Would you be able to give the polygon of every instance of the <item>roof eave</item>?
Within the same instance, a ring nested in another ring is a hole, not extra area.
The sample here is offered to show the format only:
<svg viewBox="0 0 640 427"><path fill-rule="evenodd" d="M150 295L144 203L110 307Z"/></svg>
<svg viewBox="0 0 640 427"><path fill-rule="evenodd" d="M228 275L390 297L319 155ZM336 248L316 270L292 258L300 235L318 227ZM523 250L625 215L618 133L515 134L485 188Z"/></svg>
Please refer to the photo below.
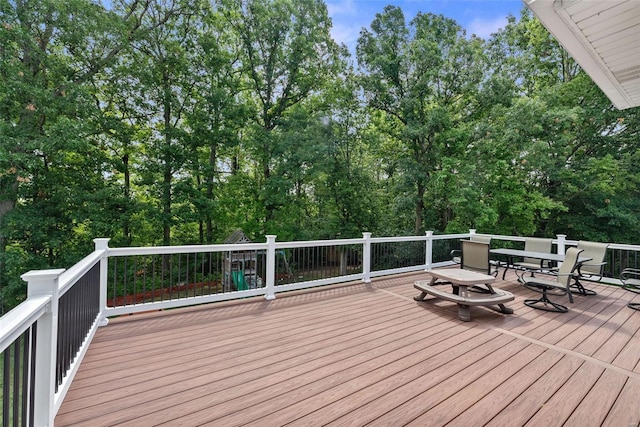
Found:
<svg viewBox="0 0 640 427"><path fill-rule="evenodd" d="M570 20L566 12L561 8L557 7L559 1L549 0L522 0L525 4L534 14L538 19L600 88L618 109L624 109L634 107L632 100L618 82L611 71L574 23Z"/></svg>

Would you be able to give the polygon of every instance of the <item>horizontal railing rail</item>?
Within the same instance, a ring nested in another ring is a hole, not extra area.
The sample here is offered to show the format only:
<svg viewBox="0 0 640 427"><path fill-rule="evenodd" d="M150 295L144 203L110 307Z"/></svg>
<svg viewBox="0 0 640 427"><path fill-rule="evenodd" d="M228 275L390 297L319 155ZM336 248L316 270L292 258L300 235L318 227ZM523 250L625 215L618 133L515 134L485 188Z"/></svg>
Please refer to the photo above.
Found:
<svg viewBox="0 0 640 427"><path fill-rule="evenodd" d="M460 240L468 238L476 232L471 229L469 233L436 235L429 231L423 236L371 237L371 233L363 233L362 238L329 240L277 242L276 236L268 235L265 243L145 247L141 248L108 248L108 239L95 239L95 251L67 270L32 271L22 276L28 283L28 299L0 319L0 337L3 425L51 425L78 368L98 327L107 323L111 316L258 296L273 300L277 293L352 281L370 282L373 277L430 269L452 264L451 252L460 249ZM611 244L607 253L604 283L620 284L618 278L624 267L640 268L640 246ZM491 247L523 247L525 238L520 236L488 235L492 238ZM553 240L554 252L563 253L567 247L578 243L559 235Z"/></svg>
<svg viewBox="0 0 640 427"><path fill-rule="evenodd" d="M94 257L93 263L86 263L86 270L80 275L69 277L65 272L60 277L61 285L59 290L57 335L56 346L56 357L55 406L57 411L75 375L93 337L98 328L102 312L100 305L100 257Z"/></svg>
<svg viewBox="0 0 640 427"><path fill-rule="evenodd" d="M47 305L51 301L51 297L47 296L40 296L29 298L3 316L0 325L0 351L3 351L16 341L25 331L38 321L45 311Z"/></svg>
<svg viewBox="0 0 640 427"><path fill-rule="evenodd" d="M54 326L58 300L57 293L57 278L63 270L54 270L28 273L22 276L26 280L32 280L28 290L27 299L1 318L0 325L1 384L2 396L0 404L3 425L50 425L54 414L53 403L55 394L53 386L55 350L50 344L56 340L51 333L56 330Z"/></svg>
<svg viewBox="0 0 640 427"><path fill-rule="evenodd" d="M34 421L34 402L36 377L35 377L37 326L39 319L43 317L52 299L47 296L39 296L28 299L2 317L0 325L0 405L2 426L25 425L32 425Z"/></svg>

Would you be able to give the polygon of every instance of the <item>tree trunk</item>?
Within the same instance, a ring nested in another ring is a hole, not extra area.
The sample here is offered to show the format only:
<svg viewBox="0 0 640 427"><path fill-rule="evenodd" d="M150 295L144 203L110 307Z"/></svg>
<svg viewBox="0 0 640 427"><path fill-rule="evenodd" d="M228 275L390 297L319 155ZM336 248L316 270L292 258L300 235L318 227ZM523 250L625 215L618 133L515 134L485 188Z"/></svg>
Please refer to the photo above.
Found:
<svg viewBox="0 0 640 427"><path fill-rule="evenodd" d="M264 233L269 233L268 227L274 217L275 207L273 203L270 199L270 195L265 191L265 228ZM266 189L270 180L270 165L269 167L270 157L268 143L264 142L265 145L263 151L264 158L263 159L263 169L264 185Z"/></svg>
<svg viewBox="0 0 640 427"><path fill-rule="evenodd" d="M348 256L348 252L346 248L341 248L340 250L339 248L340 260L340 275L347 275Z"/></svg>
<svg viewBox="0 0 640 427"><path fill-rule="evenodd" d="M172 143L171 130L171 94L170 79L166 71L163 76L164 92L164 152L163 156L164 160L163 189L162 199L163 227L163 245L170 245L171 221L171 207L172 203L171 199L172 195L171 187L172 183L172 170L173 160L169 148Z"/></svg>
<svg viewBox="0 0 640 427"><path fill-rule="evenodd" d="M208 173L206 177L206 197L208 201L212 201L214 198L214 181L217 156L216 146L211 144L210 148L209 159L209 169ZM205 217L205 228L206 226L205 235L206 243L210 245L213 241L213 220L210 209L207 209Z"/></svg>
<svg viewBox="0 0 640 427"><path fill-rule="evenodd" d="M127 204L124 209L125 209L125 214L123 220L123 236L127 245L130 246L132 241L131 231L131 227L129 213L129 203L131 200L130 167L129 164L129 155L125 154L122 158L123 163L124 167L124 191L125 201Z"/></svg>
<svg viewBox="0 0 640 427"><path fill-rule="evenodd" d="M417 191L415 211L415 235L419 235L419 234L423 233L423 221L424 203L425 185L421 183L417 183Z"/></svg>
<svg viewBox="0 0 640 427"><path fill-rule="evenodd" d="M16 196L18 188L18 181L14 179L12 182L8 183L5 190L4 199L0 201L0 290L7 284L4 283L5 275L5 260L7 241L5 221L6 216L15 208L16 202ZM0 304L0 310L3 309L2 304Z"/></svg>

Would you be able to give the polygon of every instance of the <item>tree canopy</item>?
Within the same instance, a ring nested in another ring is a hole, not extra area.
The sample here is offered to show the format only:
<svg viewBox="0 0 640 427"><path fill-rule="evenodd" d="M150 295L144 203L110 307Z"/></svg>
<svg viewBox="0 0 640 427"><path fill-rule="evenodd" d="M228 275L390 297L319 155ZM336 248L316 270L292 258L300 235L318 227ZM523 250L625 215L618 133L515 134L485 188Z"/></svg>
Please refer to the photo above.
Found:
<svg viewBox="0 0 640 427"><path fill-rule="evenodd" d="M0 312L26 296L20 274L35 268L68 267L92 250L92 238L109 237L113 246L222 242L233 230L241 228L254 240L271 233L286 241L359 236L364 230L379 235L421 234L426 230L461 233L473 227L484 233L549 236L561 233L573 238L638 244L640 197L639 107L619 112L527 9L486 40L470 35L452 18L421 12L408 22L400 8L386 5L361 32L354 55L333 40L326 4L321 0L116 0L102 3L90 0L0 0Z"/></svg>

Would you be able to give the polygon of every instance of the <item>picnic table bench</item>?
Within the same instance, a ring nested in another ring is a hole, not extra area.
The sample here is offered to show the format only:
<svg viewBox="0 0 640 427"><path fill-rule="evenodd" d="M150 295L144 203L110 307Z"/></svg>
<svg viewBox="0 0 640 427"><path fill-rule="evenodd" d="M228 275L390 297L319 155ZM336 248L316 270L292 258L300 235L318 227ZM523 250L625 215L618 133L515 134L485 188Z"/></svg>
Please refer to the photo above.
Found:
<svg viewBox="0 0 640 427"><path fill-rule="evenodd" d="M414 281L414 288L422 292L414 300L423 301L427 294L437 298L457 303L459 320L470 321L470 306L483 306L505 314L512 314L513 310L503 305L504 303L514 300L513 293L495 288L491 285L495 280L494 276L462 269L446 269L429 272L432 277L430 281ZM476 293L468 289L478 285L485 285L491 293ZM452 292L443 289L441 285L448 283L452 285ZM437 286L437 280L445 281Z"/></svg>

